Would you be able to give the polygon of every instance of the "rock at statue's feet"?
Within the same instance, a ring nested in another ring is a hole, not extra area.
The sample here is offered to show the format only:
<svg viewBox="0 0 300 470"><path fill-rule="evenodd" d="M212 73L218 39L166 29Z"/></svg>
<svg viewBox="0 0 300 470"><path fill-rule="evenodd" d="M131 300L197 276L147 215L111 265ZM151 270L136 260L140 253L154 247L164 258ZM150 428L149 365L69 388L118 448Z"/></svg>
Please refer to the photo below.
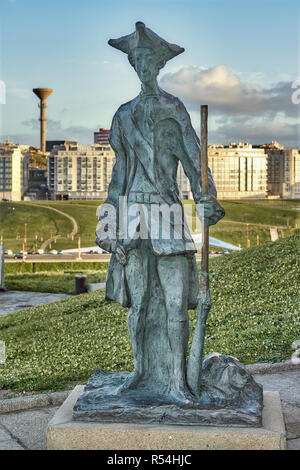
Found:
<svg viewBox="0 0 300 470"><path fill-rule="evenodd" d="M202 383L201 398L201 402L205 408L223 408L239 410L254 416L261 417L263 402L263 390L261 385L255 381L251 374L247 371L246 367L235 358L228 355L223 355L215 352L208 355L203 358L201 379Z"/></svg>

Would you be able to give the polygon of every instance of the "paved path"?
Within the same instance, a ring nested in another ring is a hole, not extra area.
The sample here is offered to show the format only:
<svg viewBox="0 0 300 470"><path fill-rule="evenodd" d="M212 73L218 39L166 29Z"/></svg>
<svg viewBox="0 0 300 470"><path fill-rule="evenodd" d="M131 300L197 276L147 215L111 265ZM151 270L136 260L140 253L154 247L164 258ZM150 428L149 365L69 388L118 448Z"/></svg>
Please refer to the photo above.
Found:
<svg viewBox="0 0 300 470"><path fill-rule="evenodd" d="M46 448L45 433L47 425L59 407L53 407L51 408L42 408L33 410L29 410L21 412L4 414L0 415L0 450L45 450Z"/></svg>
<svg viewBox="0 0 300 470"><path fill-rule="evenodd" d="M295 370L293 371L286 371L278 373L254 375L254 377L258 382L262 384L265 390L275 391L278 390L281 398L287 436L287 450L300 450L300 370Z"/></svg>
<svg viewBox="0 0 300 470"><path fill-rule="evenodd" d="M72 223L73 227L72 231L70 233L70 237L74 237L78 232L78 226L77 222L75 218L64 212L51 206L42 204L39 204L38 207L42 207L56 212L64 216L69 219ZM55 236L47 240L42 244L41 249L45 250L45 249L50 243L56 239L62 237L60 236ZM26 202L27 203L23 203L23 205L30 205L36 207L38 206L34 203Z"/></svg>
<svg viewBox="0 0 300 470"><path fill-rule="evenodd" d="M64 298L69 296L65 294L41 293L37 292L17 291L9 290L11 291L0 292L0 315L11 313L28 308L52 302L57 301Z"/></svg>
<svg viewBox="0 0 300 470"><path fill-rule="evenodd" d="M5 414L0 415L0 450L10 449L11 450L20 450L24 449L37 450L42 450L46 449L45 434L47 425L59 407L50 407ZM255 375L256 380L264 385L265 390L279 390L281 396L286 427L287 433L287 448L290 450L300 450L300 370L271 374Z"/></svg>
<svg viewBox="0 0 300 470"><path fill-rule="evenodd" d="M70 237L72 238L76 237L75 236L78 232L78 226L77 222L74 217L73 217L66 213L62 211L57 209L50 206L42 206L40 207L45 207L58 213L66 217L72 222L73 226L73 228L70 234ZM42 244L41 249L43 249L45 251L48 246L57 239L61 238L60 234L47 240Z"/></svg>
<svg viewBox="0 0 300 470"><path fill-rule="evenodd" d="M234 223L243 225L256 226L268 228L285 229L292 228L291 226L287 225L274 225L270 224L252 223L245 222L234 220L230 220L226 218L226 222ZM300 211L300 208L299 209Z"/></svg>
<svg viewBox="0 0 300 470"><path fill-rule="evenodd" d="M289 371L278 372L280 373L264 374L254 375L254 378L263 385L266 390L274 391L279 390L282 402L285 404L298 407L300 411L300 369L297 370Z"/></svg>

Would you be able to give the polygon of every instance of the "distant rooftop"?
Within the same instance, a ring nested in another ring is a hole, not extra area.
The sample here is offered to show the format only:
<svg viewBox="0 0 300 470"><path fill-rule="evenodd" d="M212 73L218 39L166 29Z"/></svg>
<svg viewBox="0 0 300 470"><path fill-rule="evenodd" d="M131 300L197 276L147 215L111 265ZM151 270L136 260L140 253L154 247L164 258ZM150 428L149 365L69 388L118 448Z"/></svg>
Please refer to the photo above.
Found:
<svg viewBox="0 0 300 470"><path fill-rule="evenodd" d="M9 141L7 137L4 142L0 142L0 151L3 152L7 152L11 151L15 149L19 149L23 152L28 150L30 146L26 145L21 145L16 143L10 142Z"/></svg>
<svg viewBox="0 0 300 470"><path fill-rule="evenodd" d="M283 150L285 147L276 141L272 141L271 143L266 143L260 146L261 148L272 149L276 149Z"/></svg>
<svg viewBox="0 0 300 470"><path fill-rule="evenodd" d="M233 142L228 145L216 144L212 144L208 146L211 148L234 148L251 149L253 145L246 142L241 142L237 143Z"/></svg>

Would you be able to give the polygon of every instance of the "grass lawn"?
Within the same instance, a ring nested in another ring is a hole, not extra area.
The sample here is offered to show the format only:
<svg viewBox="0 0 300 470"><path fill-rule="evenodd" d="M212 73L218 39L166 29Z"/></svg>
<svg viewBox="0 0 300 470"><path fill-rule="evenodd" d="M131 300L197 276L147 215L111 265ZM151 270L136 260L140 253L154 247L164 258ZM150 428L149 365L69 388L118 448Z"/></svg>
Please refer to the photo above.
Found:
<svg viewBox="0 0 300 470"><path fill-rule="evenodd" d="M47 201L47 204L52 207L62 211L69 215L73 216L76 220L78 224L78 233L74 240L66 238L57 240L55 244L51 247L58 250L61 249L76 248L78 245L78 237L81 236L81 246L95 246L95 233L97 222L97 218L96 211L98 207L103 201Z"/></svg>
<svg viewBox="0 0 300 470"><path fill-rule="evenodd" d="M6 274L6 287L12 290L16 290L38 292L58 293L73 294L75 289L75 274L79 274L80 270L76 271L78 272L52 273L44 272L34 273ZM87 275L87 283L94 283L105 282L106 278L106 271L101 272L93 271L84 271L84 274Z"/></svg>
<svg viewBox="0 0 300 470"><path fill-rule="evenodd" d="M300 212L294 209L300 206L300 201L294 201L294 206L290 202L282 205L282 201L268 200L254 200L250 201L242 200L236 201L220 201L226 212L225 220L254 224L258 225L261 224L269 226L294 226L298 222L300 225Z"/></svg>
<svg viewBox="0 0 300 470"><path fill-rule="evenodd" d="M212 226L209 233L214 237L236 245L240 244L242 248L246 248L246 224L249 223L249 239L252 248L257 245L257 234L259 237L259 243L264 244L270 242L270 227L276 226L283 227L278 230L279 237L289 236L297 227L300 227L300 212L289 207L300 207L300 202L294 202L293 206L290 202L285 204L285 201L275 200L265 201L267 200L257 200L253 201L221 201L221 205L225 208L226 213L225 217L216 226Z"/></svg>
<svg viewBox="0 0 300 470"><path fill-rule="evenodd" d="M0 365L0 388L19 391L63 389L66 383L76 381L85 381L95 369L100 368L111 370L132 370L133 366L131 349L126 321L127 310L112 302L105 301L103 290L89 294L70 298L43 306L24 310L10 315L0 316L0 340L5 341L7 349L7 361L5 365ZM291 343L300 337L300 236L294 236L271 244L216 258L211 261L211 289L213 304L207 326L206 353L216 351L236 356L244 363L281 361L291 356ZM190 311L192 333L196 320L196 312Z"/></svg>
<svg viewBox="0 0 300 470"><path fill-rule="evenodd" d="M246 248L247 243L246 224L234 221L229 223L226 219L224 219L220 221L219 220L218 224L210 229L210 235L213 237L238 246L240 244L242 248ZM257 236L259 236L259 244L264 244L270 242L270 229L266 227L262 227L258 225L250 224L248 230L251 247L257 246ZM279 235L282 234L280 230Z"/></svg>
<svg viewBox="0 0 300 470"><path fill-rule="evenodd" d="M58 213L45 208L24 203L12 202L0 202L0 236L3 236L5 248L17 252L21 250L24 242L25 230L25 223L27 223L27 234L28 242L27 246L28 250L40 248L41 243L52 236L60 234L65 236L72 231L72 224L69 219Z"/></svg>
<svg viewBox="0 0 300 470"><path fill-rule="evenodd" d="M25 202L17 203L0 203L0 235L3 234L6 249L17 251L21 250L24 236L24 224L28 222L28 249L35 249L40 247L42 243L52 235L61 235L62 238L53 243L51 248L60 249L74 248L78 246L78 236L81 236L81 247L95 246L95 231L97 223L96 209L104 201L36 201L34 206ZM226 217L215 226L211 227L211 236L241 246L246 248L246 224L249 223L249 235L251 246L256 246L256 236L259 235L260 243L264 244L270 241L269 226L280 226L279 235L281 237L290 235L296 228L300 228L300 211L295 209L300 208L300 201L294 200L240 200L238 201L220 201L226 212ZM72 231L72 222L63 215L40 206L47 205L74 217L78 224L80 230L73 241L66 235ZM189 204L193 201L184 201L185 204ZM34 239L38 234L38 240Z"/></svg>
<svg viewBox="0 0 300 470"><path fill-rule="evenodd" d="M236 245L240 244L242 248L246 248L247 242L246 230L249 223L248 234L251 247L257 246L257 235L259 238L259 244L264 244L270 242L270 227L278 227L278 234L280 238L291 235L300 227L300 211L296 210L300 205L300 201L264 200L254 200L250 201L242 200L236 201L219 201L225 210L226 214L224 218L215 225L210 227L210 235L216 238ZM184 201L184 204L195 204L191 201Z"/></svg>
<svg viewBox="0 0 300 470"><path fill-rule="evenodd" d="M12 290L30 291L37 292L62 293L71 294L74 292L75 284L75 275L82 273L86 274L88 283L104 282L106 278L107 266L107 262L78 262L63 262L41 263L37 262L33 263L28 262L24 263L6 263L5 268L5 281L6 287Z"/></svg>

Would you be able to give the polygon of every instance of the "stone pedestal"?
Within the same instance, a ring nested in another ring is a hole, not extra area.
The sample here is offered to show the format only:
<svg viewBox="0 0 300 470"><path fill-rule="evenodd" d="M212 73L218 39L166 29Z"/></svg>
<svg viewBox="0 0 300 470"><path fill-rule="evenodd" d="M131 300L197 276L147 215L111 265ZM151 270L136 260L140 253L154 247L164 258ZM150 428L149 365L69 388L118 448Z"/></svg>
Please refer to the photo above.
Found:
<svg viewBox="0 0 300 470"><path fill-rule="evenodd" d="M193 426L181 425L136 424L116 423L86 422L74 421L72 416L74 404L83 391L84 386L77 386L62 405L48 425L47 434L47 449L52 450L206 450L285 450L285 430L279 392L264 392L263 426L259 428L235 427Z"/></svg>

